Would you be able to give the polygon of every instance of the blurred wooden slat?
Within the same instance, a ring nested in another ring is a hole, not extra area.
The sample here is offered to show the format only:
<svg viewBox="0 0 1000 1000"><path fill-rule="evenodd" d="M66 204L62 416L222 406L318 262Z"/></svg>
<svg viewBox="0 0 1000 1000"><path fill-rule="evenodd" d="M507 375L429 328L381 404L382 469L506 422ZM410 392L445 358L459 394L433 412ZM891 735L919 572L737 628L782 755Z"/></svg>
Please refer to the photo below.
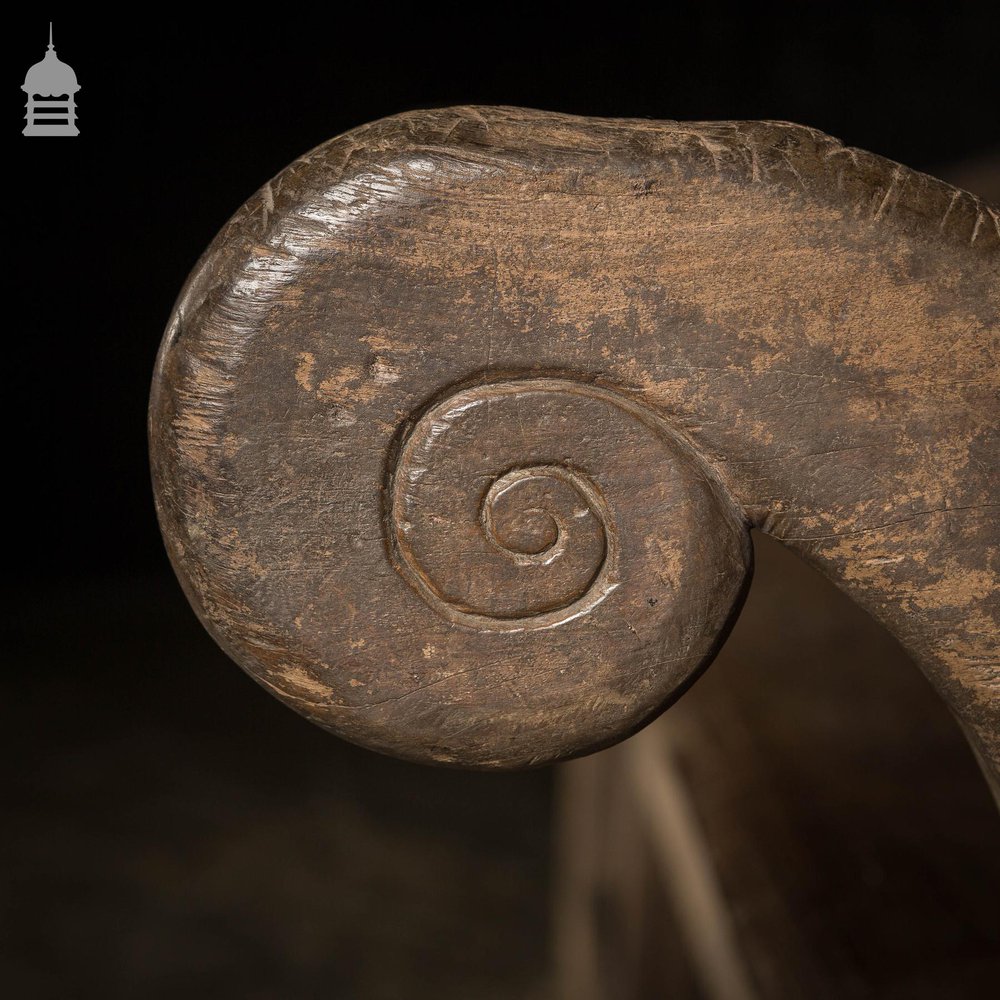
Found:
<svg viewBox="0 0 1000 1000"><path fill-rule="evenodd" d="M871 998L905 1000L990 997L1000 976L1000 817L957 725L921 675L891 638L833 587L780 545L757 536L758 570L747 606L727 645L705 677L645 735L642 753L630 743L562 769L563 815L571 815L585 796L596 822L607 832L615 805L607 790L631 794L633 814L645 817L645 881L660 893L664 905L657 926L645 926L645 948L675 953L678 941L701 940L656 982L601 982L596 997L629 1000L670 996L736 997L698 967L698 948L720 928L707 929L677 883L677 842L649 817L672 803L635 772L648 764L649 741L659 741L664 773L678 775L682 801L709 857L735 939L734 963L748 970L754 995L764 1000ZM622 837L588 837L578 850L599 852L598 857L576 857L576 872L600 872L605 898L617 900L616 854L635 851ZM597 965L608 966L615 942L596 937ZM563 827L563 849L579 835L582 815ZM564 867L562 880L572 883L575 874ZM679 980L689 992L674 992Z"/></svg>

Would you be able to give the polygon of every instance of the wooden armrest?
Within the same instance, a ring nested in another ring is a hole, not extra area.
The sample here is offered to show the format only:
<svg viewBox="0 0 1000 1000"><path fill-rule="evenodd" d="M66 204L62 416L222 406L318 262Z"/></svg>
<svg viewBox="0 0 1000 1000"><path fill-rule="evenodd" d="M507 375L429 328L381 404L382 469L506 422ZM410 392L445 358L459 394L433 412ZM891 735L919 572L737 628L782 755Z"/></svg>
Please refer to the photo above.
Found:
<svg viewBox="0 0 1000 1000"><path fill-rule="evenodd" d="M176 305L157 361L149 417L157 509L171 560L194 608L217 641L250 675L307 718L351 741L406 758L480 767L521 767L585 753L624 738L662 711L710 662L738 612L751 576L750 526L774 535L828 575L899 638L958 716L993 780L1000 776L1000 660L998 656L998 313L1000 309L1000 215L972 195L799 125L764 122L690 123L587 119L509 108L475 107L409 113L367 125L316 148L265 185L227 224L196 267Z"/></svg>

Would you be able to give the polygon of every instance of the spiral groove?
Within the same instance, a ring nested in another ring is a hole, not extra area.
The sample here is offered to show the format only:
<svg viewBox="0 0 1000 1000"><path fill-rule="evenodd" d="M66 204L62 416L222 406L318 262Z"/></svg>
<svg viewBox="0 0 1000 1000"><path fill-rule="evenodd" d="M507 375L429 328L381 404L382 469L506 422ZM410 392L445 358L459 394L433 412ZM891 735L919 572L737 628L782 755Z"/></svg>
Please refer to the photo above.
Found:
<svg viewBox="0 0 1000 1000"><path fill-rule="evenodd" d="M696 459L658 417L626 396L584 382L553 378L528 378L474 386L431 405L407 432L388 476L385 528L394 567L426 604L450 622L483 632L524 632L553 628L588 615L622 585L622 522L656 506L648 501L663 496L661 473L672 465L679 474L666 492L672 496L678 486L699 491L699 504L716 500L702 475L689 468ZM676 562L683 547L676 538L665 550L649 540L645 538L643 562L653 568L666 550ZM647 609L660 602L663 579L678 578L676 565L650 582ZM629 567L631 583L650 575ZM629 530L629 544L635 546L638 523Z"/></svg>

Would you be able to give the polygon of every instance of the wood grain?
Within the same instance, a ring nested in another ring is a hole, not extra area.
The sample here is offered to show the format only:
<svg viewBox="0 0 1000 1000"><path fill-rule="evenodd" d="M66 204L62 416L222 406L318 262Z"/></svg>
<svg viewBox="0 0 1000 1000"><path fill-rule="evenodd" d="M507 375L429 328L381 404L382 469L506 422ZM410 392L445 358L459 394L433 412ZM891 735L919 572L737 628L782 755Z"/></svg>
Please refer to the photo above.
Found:
<svg viewBox="0 0 1000 1000"><path fill-rule="evenodd" d="M970 194L801 126L770 122L688 123L583 119L509 108L458 108L398 115L338 137L295 162L245 204L204 255L179 298L158 358L149 415L157 507L170 556L192 604L212 634L244 669L303 715L357 743L408 758L483 767L519 767L580 754L632 734L680 694L711 660L738 611L750 577L750 526L776 536L828 575L897 635L959 717L990 771L1000 774L1000 671L997 585L999 213Z"/></svg>

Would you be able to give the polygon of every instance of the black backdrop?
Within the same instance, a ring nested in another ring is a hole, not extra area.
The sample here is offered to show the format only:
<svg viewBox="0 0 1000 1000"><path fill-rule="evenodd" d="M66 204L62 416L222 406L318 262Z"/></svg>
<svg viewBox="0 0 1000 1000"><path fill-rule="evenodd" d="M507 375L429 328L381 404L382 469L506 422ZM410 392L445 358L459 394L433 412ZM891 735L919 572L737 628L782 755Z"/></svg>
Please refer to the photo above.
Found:
<svg viewBox="0 0 1000 1000"><path fill-rule="evenodd" d="M400 20L374 4L369 15L315 14L303 6L271 7L264 18L247 14L213 19L200 10L142 10L130 21L70 13L55 20L56 51L79 75L79 138L60 140L21 137L23 71L45 53L48 11L7 21L7 164L14 168L4 199L17 319L8 325L8 468L14 472L15 541L28 543L13 581L43 588L57 580L167 572L152 512L146 467L144 410L155 351L173 300L191 266L219 227L247 196L299 154L343 130L399 110L464 102L507 103L582 114L683 119L768 118L802 122L912 166L929 169L996 148L1000 137L995 15L982 8L871 5L862 16L802 4L783 8L749 4L733 15L707 5L688 15L678 8L658 19L613 8L600 20L563 6L559 26L503 8L471 7L447 20Z"/></svg>

